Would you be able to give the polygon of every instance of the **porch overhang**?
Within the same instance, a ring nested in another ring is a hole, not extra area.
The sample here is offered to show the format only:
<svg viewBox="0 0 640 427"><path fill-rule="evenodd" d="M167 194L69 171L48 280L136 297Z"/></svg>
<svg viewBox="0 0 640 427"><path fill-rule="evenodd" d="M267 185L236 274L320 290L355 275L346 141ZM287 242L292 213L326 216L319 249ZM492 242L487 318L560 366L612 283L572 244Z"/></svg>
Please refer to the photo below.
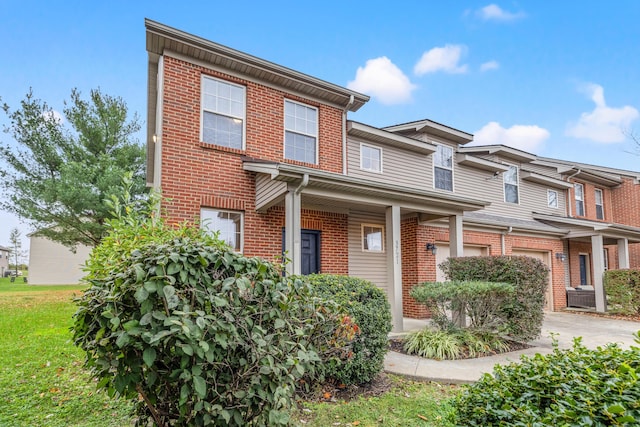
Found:
<svg viewBox="0 0 640 427"><path fill-rule="evenodd" d="M404 211L422 212L443 217L461 214L466 211L480 210L488 206L489 202L432 191L422 190L352 177L301 166L282 163L256 161L252 159L246 159L243 164L244 170L253 172L268 177L271 182L280 182L291 188L300 187L300 194L343 202L346 204L355 203L382 207L394 205L400 205ZM281 184L279 191L271 191L271 195L258 193L262 190L256 187L256 198L261 200L259 208L264 211L269 207L281 202L284 197L285 187ZM299 185L304 182L304 186Z"/></svg>
<svg viewBox="0 0 640 427"><path fill-rule="evenodd" d="M548 224L560 226L568 230L564 237L566 239L583 240L587 241L594 236L602 236L604 240L604 245L616 244L619 239L627 239L629 243L640 243L640 228L620 224L601 222L576 218L562 217L553 215L534 213L534 219Z"/></svg>

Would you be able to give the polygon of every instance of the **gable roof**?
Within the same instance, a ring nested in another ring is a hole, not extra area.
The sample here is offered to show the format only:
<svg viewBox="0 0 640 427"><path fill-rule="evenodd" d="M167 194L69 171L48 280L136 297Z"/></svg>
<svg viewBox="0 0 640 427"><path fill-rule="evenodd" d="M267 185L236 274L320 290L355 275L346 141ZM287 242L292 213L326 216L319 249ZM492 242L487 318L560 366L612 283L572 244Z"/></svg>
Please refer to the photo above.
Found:
<svg viewBox="0 0 640 427"><path fill-rule="evenodd" d="M455 142L459 144L467 144L473 140L473 135L471 134L454 128L428 119L421 120L384 127L382 129L389 132L393 132L414 131L419 133L423 133L427 135L435 135Z"/></svg>

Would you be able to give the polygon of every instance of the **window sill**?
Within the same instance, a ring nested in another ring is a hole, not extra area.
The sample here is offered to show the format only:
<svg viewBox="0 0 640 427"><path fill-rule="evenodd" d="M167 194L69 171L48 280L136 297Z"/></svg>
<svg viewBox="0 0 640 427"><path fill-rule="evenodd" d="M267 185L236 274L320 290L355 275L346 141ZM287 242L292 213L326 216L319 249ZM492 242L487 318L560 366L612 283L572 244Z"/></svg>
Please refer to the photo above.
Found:
<svg viewBox="0 0 640 427"><path fill-rule="evenodd" d="M288 159L284 158L286 159L283 159L283 162L290 164L318 169L320 169L320 165L318 164L305 162L296 160Z"/></svg>
<svg viewBox="0 0 640 427"><path fill-rule="evenodd" d="M242 149L233 148L229 147L221 146L215 144L203 142L199 142L199 147L209 150L217 151L235 154L240 154L242 155L246 153L246 150Z"/></svg>

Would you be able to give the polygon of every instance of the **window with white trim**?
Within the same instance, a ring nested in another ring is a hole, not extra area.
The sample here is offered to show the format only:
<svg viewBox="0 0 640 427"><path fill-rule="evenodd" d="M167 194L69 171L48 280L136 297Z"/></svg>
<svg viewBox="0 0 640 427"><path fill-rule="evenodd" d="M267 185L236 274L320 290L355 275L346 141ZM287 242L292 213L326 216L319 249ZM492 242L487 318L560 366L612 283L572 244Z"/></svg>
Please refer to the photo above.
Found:
<svg viewBox="0 0 640 427"><path fill-rule="evenodd" d="M603 195L603 191L600 189L595 189L595 200L596 214L596 218L600 220L604 220L604 216Z"/></svg>
<svg viewBox="0 0 640 427"><path fill-rule="evenodd" d="M201 227L212 232L218 232L219 239L225 242L234 250L241 253L243 249L243 213L238 211L219 210L206 208L202 208L200 218Z"/></svg>
<svg viewBox="0 0 640 427"><path fill-rule="evenodd" d="M365 144L360 144L360 166L362 170L373 172L382 173L382 149L377 147L372 146Z"/></svg>
<svg viewBox="0 0 640 427"><path fill-rule="evenodd" d="M318 112L317 108L309 106L296 102L285 100L285 149L284 158L313 164L317 164L317 145L318 123Z"/></svg>
<svg viewBox="0 0 640 427"><path fill-rule="evenodd" d="M384 252L384 228L382 225L362 224L362 245L363 251L368 252Z"/></svg>
<svg viewBox="0 0 640 427"><path fill-rule="evenodd" d="M202 141L220 146L240 149L244 149L244 132L246 109L246 92L245 87L203 75L202 80Z"/></svg>
<svg viewBox="0 0 640 427"><path fill-rule="evenodd" d="M442 145L437 145L437 148L433 158L434 164L434 188L453 191L453 149L450 147Z"/></svg>
<svg viewBox="0 0 640 427"><path fill-rule="evenodd" d="M583 184L575 183L574 186L575 208L575 212L576 216L585 216L584 197L584 188Z"/></svg>
<svg viewBox="0 0 640 427"><path fill-rule="evenodd" d="M558 192L554 190L547 190L548 207L553 208L558 208Z"/></svg>
<svg viewBox="0 0 640 427"><path fill-rule="evenodd" d="M504 198L505 202L519 204L519 189L518 168L517 166L509 165L508 164L509 170L503 173L504 187Z"/></svg>
<svg viewBox="0 0 640 427"><path fill-rule="evenodd" d="M603 252L604 268L605 271L609 269L609 257L608 250L607 248L603 248Z"/></svg>

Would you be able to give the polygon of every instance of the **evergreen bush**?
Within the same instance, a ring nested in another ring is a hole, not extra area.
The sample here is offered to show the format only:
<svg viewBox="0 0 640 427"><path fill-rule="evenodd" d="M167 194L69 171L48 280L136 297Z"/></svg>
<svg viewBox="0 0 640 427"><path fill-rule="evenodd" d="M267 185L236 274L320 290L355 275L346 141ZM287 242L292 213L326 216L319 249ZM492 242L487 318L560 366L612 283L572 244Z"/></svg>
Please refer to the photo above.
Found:
<svg viewBox="0 0 640 427"><path fill-rule="evenodd" d="M604 281L605 289L607 297L607 310L613 313L628 315L636 315L640 314L640 270L636 269L623 269L621 270L609 270L605 272Z"/></svg>

